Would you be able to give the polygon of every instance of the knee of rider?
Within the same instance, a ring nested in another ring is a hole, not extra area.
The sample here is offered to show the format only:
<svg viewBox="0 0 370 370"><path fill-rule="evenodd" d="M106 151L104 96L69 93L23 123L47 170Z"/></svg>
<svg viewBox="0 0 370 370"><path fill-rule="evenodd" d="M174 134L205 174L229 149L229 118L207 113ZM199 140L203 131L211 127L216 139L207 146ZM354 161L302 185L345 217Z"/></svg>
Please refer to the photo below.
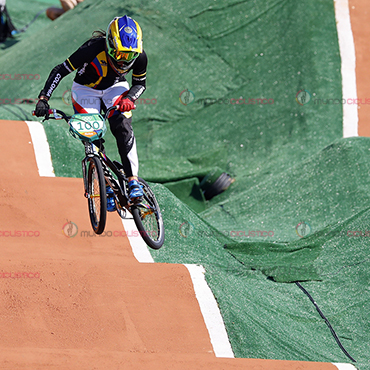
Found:
<svg viewBox="0 0 370 370"><path fill-rule="evenodd" d="M118 136L124 135L126 136L131 134L132 130L131 124L131 120L127 118L120 114L118 115L113 115L113 116L109 118L110 129L111 129L113 135L115 136L120 135Z"/></svg>

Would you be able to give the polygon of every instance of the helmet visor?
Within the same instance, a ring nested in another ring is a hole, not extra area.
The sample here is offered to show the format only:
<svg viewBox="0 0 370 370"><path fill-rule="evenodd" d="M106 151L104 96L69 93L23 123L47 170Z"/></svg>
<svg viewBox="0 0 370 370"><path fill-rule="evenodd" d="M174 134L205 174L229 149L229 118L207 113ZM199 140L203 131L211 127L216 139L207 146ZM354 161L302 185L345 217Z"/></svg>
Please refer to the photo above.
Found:
<svg viewBox="0 0 370 370"><path fill-rule="evenodd" d="M122 51L117 50L113 48L110 48L110 50L108 52L111 57L115 60L119 62L129 62L136 58L139 54L138 52Z"/></svg>

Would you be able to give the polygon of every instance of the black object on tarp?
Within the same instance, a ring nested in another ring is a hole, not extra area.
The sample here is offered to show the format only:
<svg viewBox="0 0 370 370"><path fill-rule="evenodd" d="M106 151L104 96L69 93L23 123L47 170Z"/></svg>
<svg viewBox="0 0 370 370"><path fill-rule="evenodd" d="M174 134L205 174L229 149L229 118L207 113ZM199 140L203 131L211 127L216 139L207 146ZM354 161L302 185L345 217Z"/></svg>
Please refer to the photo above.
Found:
<svg viewBox="0 0 370 370"><path fill-rule="evenodd" d="M4 42L7 38L12 36L12 32L17 30L16 29L12 22L8 12L6 8L6 0L0 0L0 42Z"/></svg>

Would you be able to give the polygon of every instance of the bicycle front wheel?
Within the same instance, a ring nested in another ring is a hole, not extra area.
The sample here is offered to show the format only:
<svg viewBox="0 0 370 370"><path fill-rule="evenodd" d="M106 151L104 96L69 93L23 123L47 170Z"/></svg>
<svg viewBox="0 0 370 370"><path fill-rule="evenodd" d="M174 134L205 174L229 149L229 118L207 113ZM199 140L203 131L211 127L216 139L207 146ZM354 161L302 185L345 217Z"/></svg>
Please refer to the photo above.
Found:
<svg viewBox="0 0 370 370"><path fill-rule="evenodd" d="M143 239L147 245L153 249L157 249L161 248L164 242L164 227L163 220L160 209L154 194L150 187L143 179L139 178L138 180L143 188L143 201L130 207L136 225Z"/></svg>
<svg viewBox="0 0 370 370"><path fill-rule="evenodd" d="M90 217L91 224L93 229L96 234L100 234L104 231L106 223L107 209L107 201L105 181L102 165L99 159L95 157L91 157L88 161L88 171L87 175L88 181L87 183L88 187L87 191L88 195L88 205Z"/></svg>

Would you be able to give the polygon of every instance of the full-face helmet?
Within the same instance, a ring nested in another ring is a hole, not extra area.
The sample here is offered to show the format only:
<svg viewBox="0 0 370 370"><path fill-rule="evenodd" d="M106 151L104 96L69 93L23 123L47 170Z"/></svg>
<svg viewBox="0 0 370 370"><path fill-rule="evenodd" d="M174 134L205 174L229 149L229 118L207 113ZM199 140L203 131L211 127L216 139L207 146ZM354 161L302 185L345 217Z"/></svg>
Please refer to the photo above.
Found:
<svg viewBox="0 0 370 370"><path fill-rule="evenodd" d="M126 71L132 65L139 54L143 52L142 41L142 31L138 23L128 16L114 18L110 23L107 29L106 38L107 51L110 63L117 72L122 73Z"/></svg>

